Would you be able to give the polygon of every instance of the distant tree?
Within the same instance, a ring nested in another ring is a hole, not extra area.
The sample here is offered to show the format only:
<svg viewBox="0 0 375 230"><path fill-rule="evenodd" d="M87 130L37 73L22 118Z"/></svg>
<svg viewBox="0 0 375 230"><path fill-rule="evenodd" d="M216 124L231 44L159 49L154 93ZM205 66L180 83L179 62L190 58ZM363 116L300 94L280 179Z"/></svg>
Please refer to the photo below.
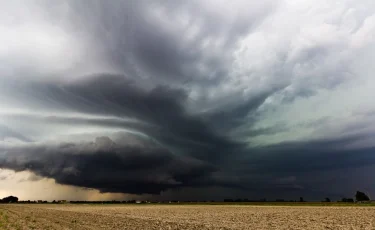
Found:
<svg viewBox="0 0 375 230"><path fill-rule="evenodd" d="M0 200L0 203L16 203L18 202L18 198L13 196L10 196L6 197Z"/></svg>
<svg viewBox="0 0 375 230"><path fill-rule="evenodd" d="M303 197L300 197L299 202L304 202L304 201Z"/></svg>
<svg viewBox="0 0 375 230"><path fill-rule="evenodd" d="M368 196L363 192L359 191L357 191L355 195L356 201L368 201L370 200Z"/></svg>
<svg viewBox="0 0 375 230"><path fill-rule="evenodd" d="M325 198L325 202L331 202L330 198L326 197L328 198Z"/></svg>

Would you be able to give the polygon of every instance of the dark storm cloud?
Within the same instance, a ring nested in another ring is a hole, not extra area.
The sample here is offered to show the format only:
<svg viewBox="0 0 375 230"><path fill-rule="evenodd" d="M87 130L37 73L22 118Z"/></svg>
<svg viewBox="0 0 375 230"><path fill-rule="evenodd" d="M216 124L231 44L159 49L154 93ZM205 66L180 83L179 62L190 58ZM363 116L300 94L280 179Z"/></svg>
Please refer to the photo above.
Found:
<svg viewBox="0 0 375 230"><path fill-rule="evenodd" d="M201 118L190 114L185 110L184 105L187 96L183 90L160 86L148 91L138 87L121 76L108 75L102 74L79 83L58 85L31 82L18 85L20 92L24 92L24 87L29 90L28 97L18 94L19 100L25 102L31 99L34 107L46 107L95 115L110 115L118 118L103 118L24 115L11 114L6 118L14 121L20 120L32 123L45 123L72 126L87 125L125 129L141 133L149 138L157 141L161 146L150 148L142 146L134 147L124 147L101 151L87 147L91 145L65 144L58 147L41 146L37 147L30 146L10 148L3 157L1 167L12 169L18 171L29 170L40 176L54 178L58 183L95 188L105 192L144 193L156 193L168 189L185 186L207 186L211 184L216 185L236 187L241 186L230 182L214 179L209 176L210 172L219 170L220 164L235 156L244 146L217 133ZM170 184L166 182L152 182L164 176L178 182ZM119 142L128 143L120 138ZM188 172L179 172L186 169ZM93 172L97 177L91 176ZM125 120L130 118L134 120Z"/></svg>
<svg viewBox="0 0 375 230"><path fill-rule="evenodd" d="M373 170L375 163L375 159L373 155L375 148L371 147L361 148L360 149L354 148L345 149L343 146L359 140L364 136L358 136L328 141L322 140L311 142L300 142L286 143L265 147L249 148L240 154L238 158L234 158L228 163L221 166L222 171L218 173L215 172L215 179L224 187L233 189L232 196L246 197L250 195L241 195L245 191L249 191L251 197L275 199L279 198L294 199L302 195L314 200L318 200L327 196L331 196L337 199L350 195L357 189L372 188L372 183L371 170L363 169L367 167ZM352 175L348 172L359 171L359 173Z"/></svg>
<svg viewBox="0 0 375 230"><path fill-rule="evenodd" d="M213 125L221 132L228 132L244 124L244 123L253 124L258 119L259 114L256 113L256 111L265 101L273 92L268 91L242 101L237 101L228 105L223 108L216 109L203 114L204 119L209 123Z"/></svg>
<svg viewBox="0 0 375 230"><path fill-rule="evenodd" d="M112 142L108 137L97 138L95 142L87 143L36 144L32 144L15 147L6 146L1 148L2 156L0 167L20 171L29 170L43 177L53 178L58 183L98 189L103 192L118 192L140 194L146 193L155 194L171 189L189 187L194 188L216 186L240 191L263 192L288 192L296 191L313 193L311 189L312 183L306 185L304 174L316 171L323 171L339 169L347 169L365 165L371 165L375 163L375 159L369 154L375 149L353 150L334 150L335 145L343 142L347 143L348 140L337 140L330 142L321 141L314 143L292 143L270 147L265 151L257 149L248 149L241 154L248 154L248 158L242 159L233 158L230 162L224 162L212 164L208 161L203 161L187 156L175 154L153 142L147 139L137 138L139 142L133 142L126 134L124 138L117 138L117 143ZM325 183L321 179L318 183Z"/></svg>
<svg viewBox="0 0 375 230"><path fill-rule="evenodd" d="M66 110L90 114L116 116L126 118L131 118L141 121L132 123L114 119L106 119L99 121L87 119L86 121L92 124L96 123L103 126L112 126L116 125L142 132L175 149L176 151L195 156L202 159L210 159L214 158L218 160L229 153L235 154L235 150L240 144L233 141L214 131L202 118L189 114L184 107L187 97L183 89L174 89L167 86L159 86L148 91L140 88L135 84L127 80L122 76L110 75L102 74L79 83L59 85L60 86L34 83L26 84L24 82L24 87L29 90L27 96L19 95L14 95L14 97L21 96L17 101L26 101L33 95L31 102L34 108L39 106ZM67 119L66 122L74 122L76 121ZM54 117L50 117L48 121L53 121ZM25 90L19 86L21 93Z"/></svg>
<svg viewBox="0 0 375 230"><path fill-rule="evenodd" d="M258 173L262 172L283 173L296 173L328 170L337 169L346 169L361 166L375 164L375 159L371 153L375 151L375 149L371 147L357 149L345 148L344 146L357 141L364 137L361 135L342 138L328 141L324 140L305 142L286 143L255 149L253 149L251 157L246 158L253 165L247 169Z"/></svg>
<svg viewBox="0 0 375 230"><path fill-rule="evenodd" d="M45 145L39 146L9 147L2 157L1 167L18 171L29 170L40 176L53 178L59 183L99 189L104 192L145 193L157 194L161 191L182 187L219 186L233 189L258 191L279 190L303 190L306 186L301 177L298 182L282 179L291 175L307 173L313 171L350 168L362 165L375 163L370 154L373 149L351 150L344 150L336 147L360 140L363 136L351 136L341 139L287 143L260 148L246 147L243 143L233 141L223 133L218 133L212 127L213 122L199 116L188 113L184 107L187 97L183 90L162 86L149 90L143 89L122 76L101 74L74 84L64 84L24 83L25 88L34 87L39 90L30 90L29 96L35 107L55 106L59 109L93 115L105 115L116 116L112 118L104 118L22 115L9 115L14 120L22 120L32 123L47 123L78 127L90 125L102 127L118 128L138 132L155 141L150 148L143 140L141 146L129 146L129 139L118 137L116 147L112 147L111 141L104 141L105 149L97 148L98 143L83 144L71 143L55 146ZM249 111L255 111L261 103L255 102L250 106L244 106L240 109L212 115L220 118L220 127L233 127L232 119L245 119ZM245 136L255 136L284 131L286 126L280 126L248 131ZM23 88L19 84L19 92L24 92ZM30 100L25 97L21 101Z"/></svg>
<svg viewBox="0 0 375 230"><path fill-rule="evenodd" d="M214 166L189 157L174 154L165 149L159 147L152 143L143 142L144 146L136 145L117 144L107 137L98 137L95 142L78 144L70 143L63 143L59 145L29 145L7 149L2 149L3 155L0 163L0 167L11 169L17 171L23 171L28 170L34 172L36 175L55 179L57 183L65 184L98 189L102 192L118 192L138 194L148 193L151 194L157 194L164 190L184 186L202 186L202 182L215 170Z"/></svg>
<svg viewBox="0 0 375 230"><path fill-rule="evenodd" d="M0 141L0 167L21 171L29 170L41 177L54 178L58 183L98 189L103 192L146 193L157 194L162 191L211 186L234 190L281 193L304 190L310 192L321 185L306 174L332 170L343 170L374 163L372 156L373 148L366 146L347 148L364 140L368 142L373 132L359 132L371 128L370 113L350 123L350 117L339 118L345 106L354 111L355 104L372 94L365 95L355 102L348 100L363 91L353 91L351 95L340 92L340 84L355 85L357 80L348 81L349 76L361 77L361 82L368 83L366 77L372 70L362 70L364 62L359 58L360 67L350 65L365 51L369 43L366 38L372 33L370 10L355 8L351 3L344 1L341 7L327 3L327 9L347 9L332 13L313 1L291 4L287 1L236 1L229 3L222 1L135 1L68 0L57 4L46 1L25 2L25 8L18 2L0 3L17 17L0 15L1 41L7 49L0 49L0 122L0 139L18 139L17 144ZM80 142L74 135L109 136L116 144L106 137L99 138L93 143ZM318 140L308 137L303 141L285 141L299 138L299 133L318 133ZM70 136L68 143L51 143L49 138L59 142L62 135ZM331 127L336 130L326 138L321 138ZM313 6L319 7L311 13L304 12ZM343 138L340 133L354 133ZM334 179L319 181L327 184ZM18 143L32 140L36 143Z"/></svg>

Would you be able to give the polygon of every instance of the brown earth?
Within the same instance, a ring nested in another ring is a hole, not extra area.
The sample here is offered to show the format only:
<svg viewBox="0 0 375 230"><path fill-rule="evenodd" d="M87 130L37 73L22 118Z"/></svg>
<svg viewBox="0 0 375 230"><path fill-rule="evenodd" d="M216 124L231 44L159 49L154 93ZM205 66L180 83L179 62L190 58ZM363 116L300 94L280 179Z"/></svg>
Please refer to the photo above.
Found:
<svg viewBox="0 0 375 230"><path fill-rule="evenodd" d="M0 205L0 229L12 230L25 229L138 229L142 230L157 229L279 229L348 229L352 230L363 229L375 229L375 208L369 207L292 207L266 206L220 205L73 205L69 204L63 205L42 204L26 205L16 204L12 205Z"/></svg>

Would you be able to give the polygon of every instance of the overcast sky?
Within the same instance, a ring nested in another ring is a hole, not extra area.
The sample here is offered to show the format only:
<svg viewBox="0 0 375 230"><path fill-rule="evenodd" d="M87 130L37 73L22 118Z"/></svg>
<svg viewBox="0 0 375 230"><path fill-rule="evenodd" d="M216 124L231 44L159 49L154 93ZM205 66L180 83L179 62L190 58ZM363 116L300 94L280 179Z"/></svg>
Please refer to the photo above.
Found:
<svg viewBox="0 0 375 230"><path fill-rule="evenodd" d="M208 0L175 1L117 0L66 0L62 1L34 0L0 1L0 178L0 195L16 195L23 199L86 199L90 200L139 198L170 199L276 198L297 199L301 196L319 201L325 197L339 198L353 195L357 189L375 195L375 102L375 1L371 0L238 0L234 1Z"/></svg>

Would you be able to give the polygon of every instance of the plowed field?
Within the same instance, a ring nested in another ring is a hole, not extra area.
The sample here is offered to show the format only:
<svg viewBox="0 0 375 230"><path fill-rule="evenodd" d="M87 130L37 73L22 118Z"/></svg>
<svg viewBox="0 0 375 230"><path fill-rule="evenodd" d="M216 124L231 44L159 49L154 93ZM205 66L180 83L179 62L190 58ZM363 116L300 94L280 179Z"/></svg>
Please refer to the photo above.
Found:
<svg viewBox="0 0 375 230"><path fill-rule="evenodd" d="M138 229L142 230L157 229L261 229L351 229L375 229L375 208L369 207L296 207L228 205L74 205L68 204L64 205L40 204L29 205L19 204L9 205L0 205L0 229L98 229Z"/></svg>

